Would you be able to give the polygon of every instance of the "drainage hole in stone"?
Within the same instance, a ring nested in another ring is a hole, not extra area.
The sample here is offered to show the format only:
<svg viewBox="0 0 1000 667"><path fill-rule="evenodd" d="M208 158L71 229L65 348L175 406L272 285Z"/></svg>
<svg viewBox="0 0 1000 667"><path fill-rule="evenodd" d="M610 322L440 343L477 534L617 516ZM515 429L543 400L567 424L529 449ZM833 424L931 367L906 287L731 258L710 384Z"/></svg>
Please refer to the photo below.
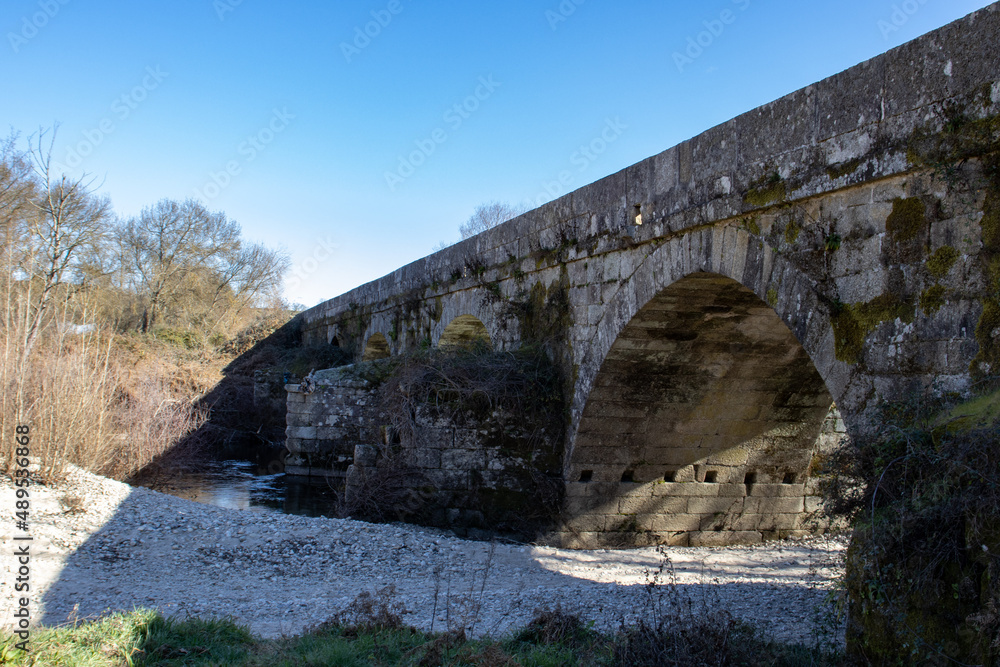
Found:
<svg viewBox="0 0 1000 667"><path fill-rule="evenodd" d="M669 470L664 475L664 482L670 483L675 482L676 478L677 471L673 470Z"/></svg>
<svg viewBox="0 0 1000 667"><path fill-rule="evenodd" d="M579 480L581 482L588 482L592 481L593 475L593 470L585 470L581 472Z"/></svg>
<svg viewBox="0 0 1000 667"><path fill-rule="evenodd" d="M783 480L783 484L790 485L795 484L796 480L796 475L793 473L785 473Z"/></svg>
<svg viewBox="0 0 1000 667"><path fill-rule="evenodd" d="M708 471L705 475L705 483L708 483L712 484L717 483L717 475L718 475L717 471Z"/></svg>
<svg viewBox="0 0 1000 667"><path fill-rule="evenodd" d="M625 483L629 483L634 482L634 470L627 470L622 473L621 482Z"/></svg>

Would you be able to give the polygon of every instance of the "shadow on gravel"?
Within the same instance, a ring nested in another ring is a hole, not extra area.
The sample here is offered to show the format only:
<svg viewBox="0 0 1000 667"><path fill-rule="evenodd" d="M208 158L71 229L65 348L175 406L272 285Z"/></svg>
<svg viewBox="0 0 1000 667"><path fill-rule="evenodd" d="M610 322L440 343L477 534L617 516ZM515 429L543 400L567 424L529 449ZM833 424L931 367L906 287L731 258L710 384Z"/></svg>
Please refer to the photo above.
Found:
<svg viewBox="0 0 1000 667"><path fill-rule="evenodd" d="M816 584L803 584L810 567L818 566L825 553L785 546L769 560L755 550L738 550L738 557L757 554L722 568L709 561L696 563L685 549L664 550L674 562L648 549L628 559L646 569L627 578L611 573L625 564L627 551L580 552L579 558L549 549L466 541L416 527L219 509L137 488L123 501L109 521L70 556L58 578L43 595L41 624L53 626L139 607L155 608L166 616L229 617L266 636L293 635L336 615L361 593L391 586L408 611L404 621L425 630L457 630L495 635L527 624L538 608L562 608L607 630L663 614L700 614L724 611L757 623L774 638L810 643L822 639L838 645L839 626L824 616L825 591ZM585 561L592 566L587 579L554 571L578 566Z"/></svg>

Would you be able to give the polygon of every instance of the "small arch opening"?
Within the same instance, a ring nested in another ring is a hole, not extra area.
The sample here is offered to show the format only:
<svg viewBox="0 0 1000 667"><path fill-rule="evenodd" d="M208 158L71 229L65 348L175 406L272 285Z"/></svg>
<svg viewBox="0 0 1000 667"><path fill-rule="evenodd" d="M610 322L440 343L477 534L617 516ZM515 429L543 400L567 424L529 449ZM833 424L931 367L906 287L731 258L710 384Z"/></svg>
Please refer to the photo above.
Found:
<svg viewBox="0 0 1000 667"><path fill-rule="evenodd" d="M718 471L707 471L705 474L705 483L714 484L718 482Z"/></svg>
<svg viewBox="0 0 1000 667"><path fill-rule="evenodd" d="M625 470L621 477L621 483L633 483L635 480L635 474L634 470Z"/></svg>
<svg viewBox="0 0 1000 667"><path fill-rule="evenodd" d="M386 358L390 357L390 351L388 342L383 334L376 332L368 338L362 357L362 361L369 361Z"/></svg>
<svg viewBox="0 0 1000 667"><path fill-rule="evenodd" d="M444 330L438 343L438 348L444 350L470 349L481 347L492 350L492 341L484 324L477 317L470 315L461 315L452 320Z"/></svg>

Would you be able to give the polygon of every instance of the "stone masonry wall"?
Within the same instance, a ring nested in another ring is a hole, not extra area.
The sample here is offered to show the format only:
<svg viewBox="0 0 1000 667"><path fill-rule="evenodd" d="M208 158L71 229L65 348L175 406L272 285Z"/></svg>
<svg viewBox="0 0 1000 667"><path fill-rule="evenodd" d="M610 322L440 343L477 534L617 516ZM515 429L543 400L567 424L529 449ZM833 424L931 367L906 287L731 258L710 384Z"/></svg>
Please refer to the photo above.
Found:
<svg viewBox="0 0 1000 667"><path fill-rule="evenodd" d="M285 470L290 474L344 477L346 508L379 512L378 518L399 518L469 533L485 529L532 539L555 524L562 498L561 469L561 439L527 430L523 416L499 412L479 417L429 405L418 407L411 428L396 435L387 418L377 412L378 388L341 368L316 372L306 383L288 386L288 448L291 454Z"/></svg>
<svg viewBox="0 0 1000 667"><path fill-rule="evenodd" d="M286 385L287 405L286 447L289 451L285 471L291 475L346 477L348 468L353 462L357 443L376 441L375 431L370 414L372 394L367 382L345 376L336 370L317 371L300 383Z"/></svg>

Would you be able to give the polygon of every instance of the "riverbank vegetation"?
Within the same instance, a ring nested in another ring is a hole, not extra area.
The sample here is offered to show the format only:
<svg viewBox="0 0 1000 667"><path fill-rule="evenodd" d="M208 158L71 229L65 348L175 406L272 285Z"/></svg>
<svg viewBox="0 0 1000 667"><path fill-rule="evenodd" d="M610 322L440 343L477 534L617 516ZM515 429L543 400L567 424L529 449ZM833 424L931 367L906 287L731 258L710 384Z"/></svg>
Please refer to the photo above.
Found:
<svg viewBox="0 0 1000 667"><path fill-rule="evenodd" d="M17 424L31 427L31 454L40 464L37 481L60 478L65 461L117 479L127 479L166 451L196 450L201 443L192 436L205 424L212 406L203 400L222 377L223 369L236 355L226 350L233 333L263 322L272 329L291 315L278 296L288 259L283 253L245 240L237 222L194 201L160 200L130 218L116 215L108 198L97 193L93 180L58 173L50 157L54 133L42 131L22 143L15 134L0 142L0 403L0 432L12 433ZM14 464L13 438L3 438L0 471L9 473Z"/></svg>
<svg viewBox="0 0 1000 667"><path fill-rule="evenodd" d="M828 492L832 510L853 520L854 531L846 562L845 587L849 601L847 640L850 652L871 664L960 664L991 665L1000 663L1000 530L1000 387L994 380L983 381L970 396L921 394L880 407L875 429L849 441L830 462L833 486Z"/></svg>
<svg viewBox="0 0 1000 667"><path fill-rule="evenodd" d="M522 629L500 637L470 638L461 630L430 634L404 625L396 608L369 596L334 620L294 637L263 639L230 620L168 619L149 609L115 614L101 620L58 629L38 629L33 632L30 654L13 649L13 637L0 646L0 661L14 665L89 666L95 667L127 665L134 667L197 665L238 665L264 667L309 665L368 666L448 666L471 665L497 667L578 665L620 667L710 665L820 667L846 664L841 654L827 647L786 644L767 639L759 630L727 615L651 617L648 623L598 633L579 617L560 608L538 610L532 622Z"/></svg>

